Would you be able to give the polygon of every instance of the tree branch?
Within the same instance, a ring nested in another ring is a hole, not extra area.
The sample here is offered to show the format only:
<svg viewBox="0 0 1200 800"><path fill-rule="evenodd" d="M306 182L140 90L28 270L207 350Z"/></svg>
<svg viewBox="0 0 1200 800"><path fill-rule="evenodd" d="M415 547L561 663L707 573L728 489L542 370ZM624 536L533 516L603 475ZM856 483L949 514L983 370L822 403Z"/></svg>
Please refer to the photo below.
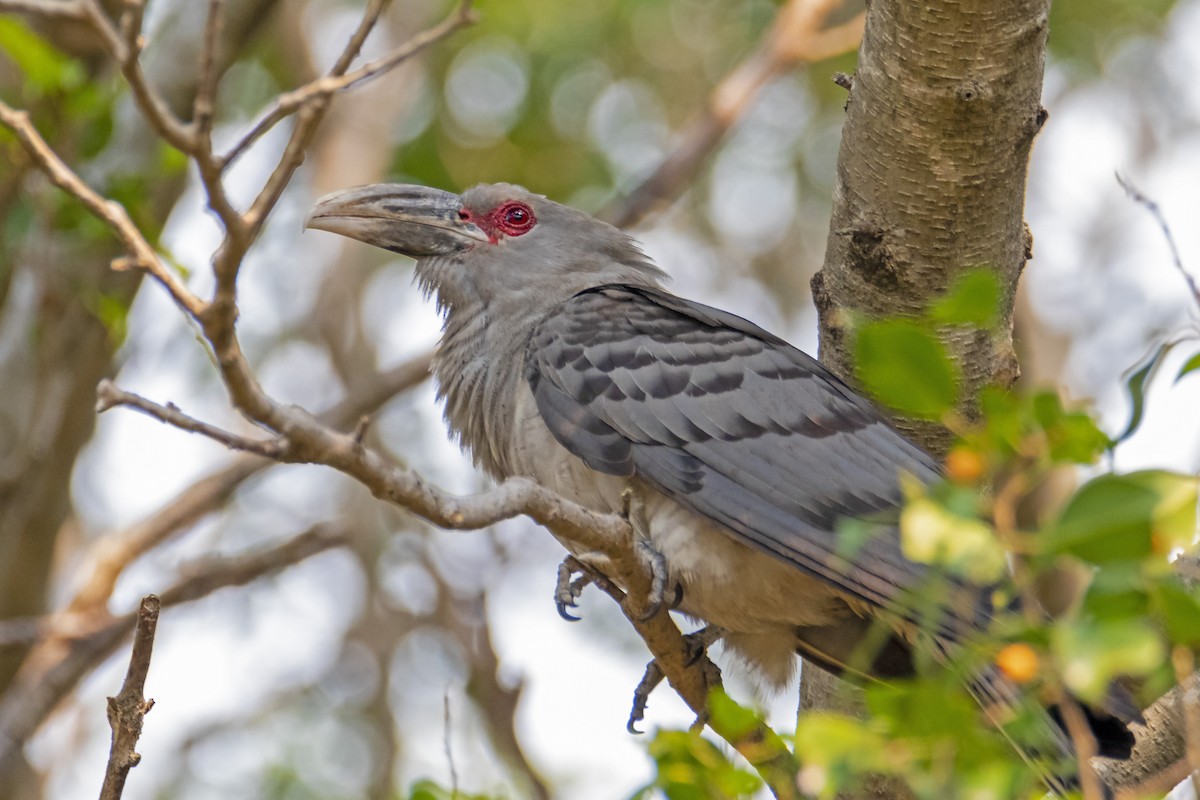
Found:
<svg viewBox="0 0 1200 800"><path fill-rule="evenodd" d="M141 33L146 0L126 0L119 24L119 31L115 29L97 0L83 0L85 13L129 85L135 101L148 123L169 144L184 153L193 152L196 140L193 130L177 118L163 99L149 83L140 63L140 56L144 43Z"/></svg>
<svg viewBox="0 0 1200 800"><path fill-rule="evenodd" d="M82 562L92 564L89 577L68 604L68 609L76 612L104 608L121 573L134 560L216 510L248 479L279 462L254 455L243 455L224 468L201 479L165 503L155 512L126 530L101 537ZM396 395L421 383L428 377L432 353L426 353L397 366L372 381L366 382L353 394L318 416L320 423L336 429L346 428Z"/></svg>
<svg viewBox="0 0 1200 800"><path fill-rule="evenodd" d="M0 100L0 124L13 133L33 160L57 187L80 200L94 216L109 227L133 257L113 263L115 269L137 268L146 271L164 287L175 302L192 317L200 314L206 304L185 287L180 278L163 264L149 243L133 223L125 209L117 202L103 197L86 185L55 153L32 125L27 112L14 109Z"/></svg>
<svg viewBox="0 0 1200 800"><path fill-rule="evenodd" d="M831 28L822 28L829 15L843 4L843 0L790 0L780 10L754 53L740 63L713 90L706 110L683 134L679 143L651 174L627 196L602 211L600 216L619 228L635 225L657 206L673 199L691 182L700 166L751 106L762 89L775 77L801 63L812 63L854 50L862 36L865 14L858 14L852 20Z"/></svg>
<svg viewBox="0 0 1200 800"><path fill-rule="evenodd" d="M17 13L54 18L65 18L79 20L87 19L81 0L0 0L0 11L11 13Z"/></svg>
<svg viewBox="0 0 1200 800"><path fill-rule="evenodd" d="M111 749L99 800L120 800L129 771L139 763L141 756L134 750L142 730L144 717L153 707L155 701L145 699L143 695L145 681L148 673L160 608L160 599L152 594L143 598L136 616L136 624L130 662L123 685L117 696L108 698L108 718L112 733Z"/></svg>
<svg viewBox="0 0 1200 800"><path fill-rule="evenodd" d="M0 774L20 753L23 745L57 704L94 666L112 653L136 623L136 615L132 613L114 617L105 613L79 614L76 619L88 630L76 636L41 641L26 660L11 686L0 698ZM239 556L202 562L184 571L192 574L159 594L162 607L194 601L223 588L241 586L332 548L344 546L349 540L348 533L318 526L273 547Z"/></svg>
<svg viewBox="0 0 1200 800"><path fill-rule="evenodd" d="M97 387L97 413L102 413L118 406L124 406L132 408L179 429L203 435L231 449L282 460L286 449L285 443L275 440L260 440L243 437L210 424L198 420L184 413L173 403L163 406L136 394L119 389L111 380L103 379Z"/></svg>
<svg viewBox="0 0 1200 800"><path fill-rule="evenodd" d="M460 28L473 22L475 18L471 8L472 2L464 2L456 12L437 26L420 34L387 55L374 60L351 72L340 74L333 70L328 74L277 97L271 109L219 159L221 169L225 168L237 159L259 139L276 125L312 101L330 96L346 89L354 87L395 68L424 49L448 36Z"/></svg>

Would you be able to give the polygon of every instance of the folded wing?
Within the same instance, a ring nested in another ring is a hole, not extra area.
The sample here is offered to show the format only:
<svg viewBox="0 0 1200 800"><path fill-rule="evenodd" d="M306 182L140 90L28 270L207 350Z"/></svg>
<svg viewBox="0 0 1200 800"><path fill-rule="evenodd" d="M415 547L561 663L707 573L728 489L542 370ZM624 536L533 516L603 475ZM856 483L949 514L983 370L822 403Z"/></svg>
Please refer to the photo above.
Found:
<svg viewBox="0 0 1200 800"><path fill-rule="evenodd" d="M884 525L859 548L848 551L835 532L839 518L884 518L901 500L898 481L902 471L928 483L939 476L933 459L895 431L870 404L807 355L739 317L650 288L612 285L581 292L539 325L526 355L526 373L541 415L559 442L593 469L610 474L640 477L687 507L725 526L742 541L827 581L853 597L877 606L895 607L900 597L923 584L928 569L903 558L895 525ZM982 593L973 594L977 607L952 609L960 623L987 614Z"/></svg>

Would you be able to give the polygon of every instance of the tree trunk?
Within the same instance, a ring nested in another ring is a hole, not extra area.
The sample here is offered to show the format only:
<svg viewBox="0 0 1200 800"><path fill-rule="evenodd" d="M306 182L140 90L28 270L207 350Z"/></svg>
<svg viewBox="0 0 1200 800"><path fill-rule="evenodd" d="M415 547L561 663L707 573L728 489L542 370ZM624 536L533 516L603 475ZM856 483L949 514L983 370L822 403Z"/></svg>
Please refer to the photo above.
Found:
<svg viewBox="0 0 1200 800"><path fill-rule="evenodd" d="M970 417L980 388L988 384L1010 385L1019 374L1010 334L1017 281L1032 247L1022 216L1029 149L1046 115L1040 104L1049 0L941 0L919 4L897 0L872 0L839 152L833 213L824 265L811 284L820 319L820 359L836 373L852 381L853 319L919 314L964 270L982 266L996 271L1004 291L998 331L949 330L944 337L963 370L961 409ZM900 424L931 452L942 453L951 439L939 425Z"/></svg>
<svg viewBox="0 0 1200 800"><path fill-rule="evenodd" d="M995 271L1002 286L1001 316L996 331L944 330L944 339L962 369L961 412L974 417L979 390L987 384L1011 385L1019 373L1010 333L1017 282L1032 246L1023 215L1029 149L1046 115L1040 104L1050 0L871 0L839 153L833 211L824 265L811 284L819 316L821 361L834 372L853 383L853 325L856 320L920 314L965 270L984 266ZM806 665L801 706L809 708L845 707L842 687ZM938 424L898 420L898 425L933 454L945 454L951 434ZM870 787L870 797L893 796L885 789Z"/></svg>

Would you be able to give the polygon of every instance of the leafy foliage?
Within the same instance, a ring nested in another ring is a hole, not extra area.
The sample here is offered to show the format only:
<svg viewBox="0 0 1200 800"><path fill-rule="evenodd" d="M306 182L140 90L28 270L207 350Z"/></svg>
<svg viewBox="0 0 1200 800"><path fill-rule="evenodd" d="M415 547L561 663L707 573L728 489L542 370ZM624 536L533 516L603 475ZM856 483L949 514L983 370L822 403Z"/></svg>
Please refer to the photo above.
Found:
<svg viewBox="0 0 1200 800"><path fill-rule="evenodd" d="M1170 653L1200 645L1200 591L1177 576L1171 559L1197 544L1198 478L1162 470L1095 474L1043 520L1025 520L1018 506L1055 471L1085 467L1092 469L1114 444L1085 410L1066 408L1056 392L1015 393L994 388L982 392L978 420L966 425L951 414L956 395L954 367L937 337L939 327L989 324L1001 299L998 287L979 272L969 272L922 318L873 322L858 328L858 376L873 395L894 409L955 424L959 439L946 460L946 481L930 486L905 481L906 502L898 518L905 555L974 584L995 587L995 617L988 630L943 662L919 653L916 679L866 686L866 721L827 712L807 714L798 721L794 746L802 764L799 780L805 795L826 798L860 786L869 774L900 779L919 799L958 796L1006 798L1038 795L1037 771L1019 759L1011 740L1043 759L1055 754L1039 698L1069 695L1087 703L1101 704L1114 680L1131 681L1147 704L1175 681ZM967 677L993 667L1024 689L1025 699L999 732L986 723L978 704L965 688ZM1050 619L1041 614L1037 586L1067 571L1085 576L1082 591L1060 616ZM870 535L870 525L849 522L840 532L847 557ZM947 586L934 580L913 606L938 614ZM1072 771L1073 764L1048 765L1049 770ZM1150 369L1134 387L1140 397ZM704 762L688 749L693 767Z"/></svg>
<svg viewBox="0 0 1200 800"><path fill-rule="evenodd" d="M902 414L935 420L953 407L958 395L958 369L939 340L921 326L908 320L886 320L867 324L858 331L856 342L856 361L859 380L871 395Z"/></svg>

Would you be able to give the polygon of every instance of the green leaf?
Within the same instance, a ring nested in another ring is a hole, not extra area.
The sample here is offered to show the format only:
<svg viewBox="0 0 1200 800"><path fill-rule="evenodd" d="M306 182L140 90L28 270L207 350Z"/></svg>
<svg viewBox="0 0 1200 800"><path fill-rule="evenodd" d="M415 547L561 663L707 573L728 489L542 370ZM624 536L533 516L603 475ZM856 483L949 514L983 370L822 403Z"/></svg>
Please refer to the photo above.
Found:
<svg viewBox="0 0 1200 800"><path fill-rule="evenodd" d="M1126 390L1131 402L1130 420L1123 432L1116 437L1114 442L1119 443L1130 437L1139 427L1144 417L1147 386L1169 353L1178 342L1172 341L1161 345L1132 372L1126 380Z"/></svg>
<svg viewBox="0 0 1200 800"><path fill-rule="evenodd" d="M968 325L980 328L990 329L996 325L1000 315L1001 287L998 275L986 268L975 268L967 271L958 276L949 289L930 309L930 318L937 323L947 325Z"/></svg>
<svg viewBox="0 0 1200 800"><path fill-rule="evenodd" d="M1150 581L1138 561L1109 563L1102 569L1094 572L1083 600L1083 609L1095 618L1127 618L1144 616L1149 610L1150 602L1148 591Z"/></svg>
<svg viewBox="0 0 1200 800"><path fill-rule="evenodd" d="M979 723L978 705L956 687L949 688L931 680L917 680L890 684L874 684L868 687L866 698L868 708L874 716L885 717L902 730L904 737L928 740L943 740L973 734Z"/></svg>
<svg viewBox="0 0 1200 800"><path fill-rule="evenodd" d="M867 391L879 401L901 413L914 417L934 419L951 410L957 398L959 374L957 367L938 339L915 323L904 320L885 320L867 324L859 330L856 341L856 363L858 378Z"/></svg>
<svg viewBox="0 0 1200 800"><path fill-rule="evenodd" d="M885 744L882 736L862 721L827 712L815 712L802 715L797 722L795 742L796 752L803 755L804 763L831 766L839 763L853 765L861 769L883 767Z"/></svg>
<svg viewBox="0 0 1200 800"><path fill-rule="evenodd" d="M1142 620L1123 619L1104 621L1086 621L1061 624L1055 627L1051 642L1062 666L1063 678L1069 688L1084 701L1098 702L1103 699L1112 680L1119 676L1139 676L1149 673L1158 667L1166 656L1165 646L1157 632Z"/></svg>
<svg viewBox="0 0 1200 800"><path fill-rule="evenodd" d="M1161 471L1145 471L1121 475L1103 475L1084 485L1070 501L1057 522L1042 541L1047 551L1069 553L1096 564L1142 560L1154 554L1163 565L1170 550L1190 542L1196 529L1197 478Z"/></svg>
<svg viewBox="0 0 1200 800"><path fill-rule="evenodd" d="M672 800L723 800L727 798L752 795L762 786L762 781L754 774L733 765L715 744L695 733L683 731L659 731L649 745L648 750L656 764L656 775L652 784L635 793L634 797L653 796L648 790L655 787Z"/></svg>
<svg viewBox="0 0 1200 800"><path fill-rule="evenodd" d="M955 515L931 498L920 498L907 503L900 515L901 544L904 555L915 562L941 565L950 573L961 576L978 585L986 585L997 581L1006 572L1007 554L991 528L978 519Z"/></svg>
<svg viewBox="0 0 1200 800"><path fill-rule="evenodd" d="M759 714L740 705L719 687L711 691L708 698L708 710L711 716L714 728L727 738L741 738L751 733L763 720Z"/></svg>
<svg viewBox="0 0 1200 800"><path fill-rule="evenodd" d="M1042 391L1033 396L1031 402L1034 417L1045 434L1050 456L1053 461L1081 464L1091 464L1107 449L1112 446L1112 441L1100 430L1095 421L1089 414L1076 411L1068 411L1063 407L1061 398L1056 391Z"/></svg>
<svg viewBox="0 0 1200 800"><path fill-rule="evenodd" d="M1194 646L1200 643L1200 593L1183 585L1175 576L1168 576L1152 586L1152 598L1155 611L1163 621L1169 637L1172 642Z"/></svg>
<svg viewBox="0 0 1200 800"><path fill-rule="evenodd" d="M1190 357L1181 368L1175 380L1177 382L1190 373L1200 370L1200 351Z"/></svg>

